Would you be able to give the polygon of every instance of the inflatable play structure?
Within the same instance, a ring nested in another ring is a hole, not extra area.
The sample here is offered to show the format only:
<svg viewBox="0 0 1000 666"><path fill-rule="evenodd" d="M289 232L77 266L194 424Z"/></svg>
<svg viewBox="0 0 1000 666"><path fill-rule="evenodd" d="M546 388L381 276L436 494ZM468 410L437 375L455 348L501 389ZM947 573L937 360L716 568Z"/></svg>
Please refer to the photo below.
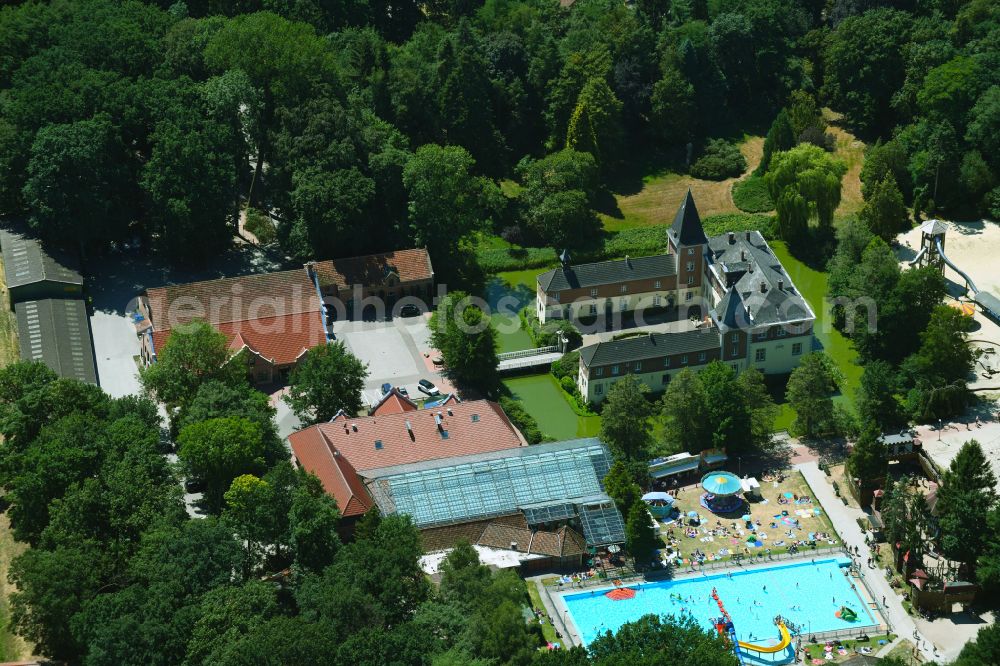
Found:
<svg viewBox="0 0 1000 666"><path fill-rule="evenodd" d="M841 619L849 622L853 622L857 621L858 617L856 612L852 609L843 605L835 614L835 616Z"/></svg>
<svg viewBox="0 0 1000 666"><path fill-rule="evenodd" d="M734 651L741 665L746 665L741 651L751 651L766 654L774 654L784 651L791 643L791 635L781 618L776 618L775 622L779 631L779 641L774 645L759 645L738 640L732 620L725 608L715 588L713 588L711 595L718 605L721 616L714 623L716 628L719 633L727 636L734 647Z"/></svg>
<svg viewBox="0 0 1000 666"><path fill-rule="evenodd" d="M944 251L945 237L947 225L939 220L929 220L920 225L921 237L921 246L919 252L909 265L918 267L931 266L936 268L943 273L945 265L952 269L965 281L967 291L971 292L971 298L980 308L983 313L996 321L1000 321L1000 300L992 293L979 290L969 275L957 267L947 256Z"/></svg>

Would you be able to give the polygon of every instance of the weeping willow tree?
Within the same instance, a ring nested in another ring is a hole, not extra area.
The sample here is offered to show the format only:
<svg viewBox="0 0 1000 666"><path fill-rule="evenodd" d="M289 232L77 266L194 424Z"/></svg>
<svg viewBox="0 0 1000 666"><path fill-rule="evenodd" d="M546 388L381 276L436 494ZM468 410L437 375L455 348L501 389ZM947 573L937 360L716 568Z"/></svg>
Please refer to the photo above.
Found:
<svg viewBox="0 0 1000 666"><path fill-rule="evenodd" d="M833 214L841 200L841 182L847 168L844 162L831 156L817 146L810 144L802 144L788 151L775 153L771 159L769 170L764 179L772 199L776 204L779 226L783 229L802 231L803 202L808 209L806 222L815 219L820 227L831 227L833 220Z"/></svg>

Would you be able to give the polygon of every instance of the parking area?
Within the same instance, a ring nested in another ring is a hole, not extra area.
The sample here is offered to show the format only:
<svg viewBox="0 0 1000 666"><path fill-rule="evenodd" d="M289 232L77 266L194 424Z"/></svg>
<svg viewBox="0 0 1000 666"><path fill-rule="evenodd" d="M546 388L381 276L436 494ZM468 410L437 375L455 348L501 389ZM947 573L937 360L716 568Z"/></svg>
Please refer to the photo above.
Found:
<svg viewBox="0 0 1000 666"><path fill-rule="evenodd" d="M334 331L337 339L343 341L350 351L368 366L369 374L365 384L365 400L370 404L381 397L380 387L385 383L406 388L413 398L424 396L418 389L418 381L425 378L435 384L443 394L453 391L451 384L434 368L432 360L436 353L430 345L429 315L408 318L397 318L389 322L343 321L334 324Z"/></svg>

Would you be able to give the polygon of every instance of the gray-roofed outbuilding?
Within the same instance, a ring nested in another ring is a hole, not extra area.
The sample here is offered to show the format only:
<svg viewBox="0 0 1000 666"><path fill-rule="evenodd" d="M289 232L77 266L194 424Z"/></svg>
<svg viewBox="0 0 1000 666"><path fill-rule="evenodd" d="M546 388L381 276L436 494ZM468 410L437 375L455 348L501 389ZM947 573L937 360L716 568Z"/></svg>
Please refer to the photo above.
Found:
<svg viewBox="0 0 1000 666"><path fill-rule="evenodd" d="M82 295L83 279L81 274L71 266L72 262L65 256L47 251L37 239L30 238L12 230L0 229L0 249L3 259L6 282L12 305L17 302L50 298L78 297Z"/></svg>
<svg viewBox="0 0 1000 666"><path fill-rule="evenodd" d="M662 254L643 257L629 258L618 260L605 261L553 269L539 275L537 279L539 286L547 293L553 293L569 289L587 288L636 280L653 279L676 274L676 261L674 255Z"/></svg>
<svg viewBox="0 0 1000 666"><path fill-rule="evenodd" d="M578 350L585 367L600 366L632 362L678 354L684 354L720 349L720 339L719 332L713 328L671 333L649 333L632 337L593 344Z"/></svg>
<svg viewBox="0 0 1000 666"><path fill-rule="evenodd" d="M78 299L45 299L34 301L23 301L14 305L18 328L22 360L43 362L60 376L94 384L98 383L88 316L84 302Z"/></svg>

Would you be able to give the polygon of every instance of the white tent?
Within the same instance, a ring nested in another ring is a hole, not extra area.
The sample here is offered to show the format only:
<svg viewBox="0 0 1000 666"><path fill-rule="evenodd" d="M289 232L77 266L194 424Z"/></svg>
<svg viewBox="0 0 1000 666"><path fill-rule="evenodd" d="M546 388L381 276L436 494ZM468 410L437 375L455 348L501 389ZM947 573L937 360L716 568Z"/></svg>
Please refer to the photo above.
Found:
<svg viewBox="0 0 1000 666"><path fill-rule="evenodd" d="M674 503L675 499L674 497L665 492L650 492L642 495L642 500L647 501L664 501L670 503Z"/></svg>

